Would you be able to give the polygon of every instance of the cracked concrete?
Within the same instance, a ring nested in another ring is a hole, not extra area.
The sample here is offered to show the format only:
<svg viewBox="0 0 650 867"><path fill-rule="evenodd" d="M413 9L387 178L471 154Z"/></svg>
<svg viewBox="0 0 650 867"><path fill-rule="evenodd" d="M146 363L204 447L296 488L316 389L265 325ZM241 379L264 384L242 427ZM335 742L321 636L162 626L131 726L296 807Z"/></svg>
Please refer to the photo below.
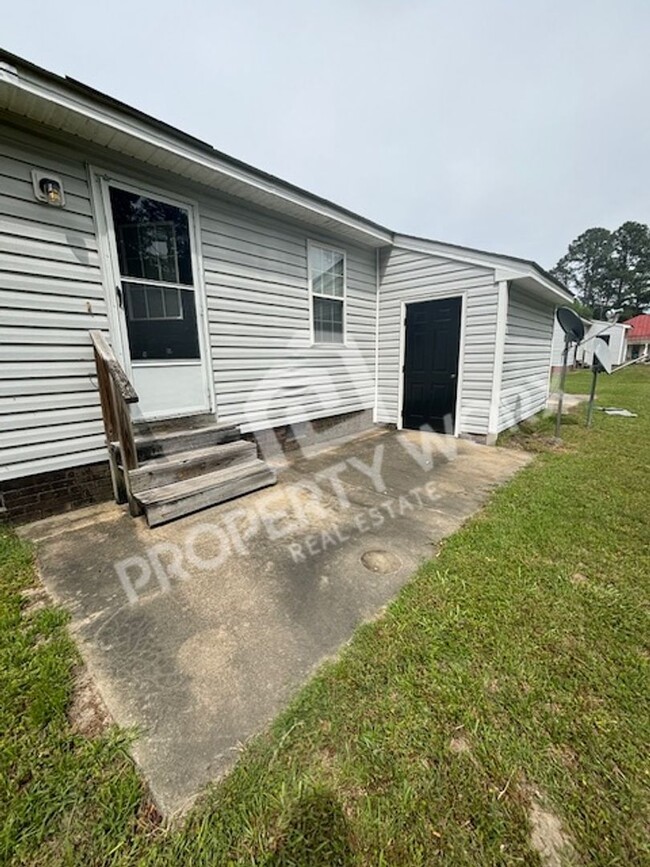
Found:
<svg viewBox="0 0 650 867"><path fill-rule="evenodd" d="M139 730L133 752L162 811L169 815L187 808L203 786L231 769L245 740L264 728L319 665L338 651L360 623L377 616L443 538L456 530L502 484L530 459L530 455L418 432L376 432L298 459L280 470L278 485L152 530L112 503L29 525L21 531L35 543L42 577L51 595L72 613L72 630L102 697L117 724Z"/></svg>

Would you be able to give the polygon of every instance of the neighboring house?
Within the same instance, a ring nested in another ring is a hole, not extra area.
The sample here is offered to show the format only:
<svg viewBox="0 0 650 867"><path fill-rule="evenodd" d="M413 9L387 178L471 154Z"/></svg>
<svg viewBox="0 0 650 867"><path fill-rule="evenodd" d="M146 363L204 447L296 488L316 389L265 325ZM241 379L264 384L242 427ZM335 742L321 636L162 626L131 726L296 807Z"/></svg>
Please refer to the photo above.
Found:
<svg viewBox="0 0 650 867"><path fill-rule="evenodd" d="M492 443L500 431L544 408L548 390L554 307L571 301L567 290L534 262L400 234L222 154L198 140L72 80L61 78L7 53L0 53L0 284L2 315L0 478L9 515L37 514L111 495L107 456L90 331L103 332L140 398L132 407L134 421L197 416L259 434L259 442L301 435L310 426L352 434L376 423L439 430Z"/></svg>
<svg viewBox="0 0 650 867"><path fill-rule="evenodd" d="M650 353L650 314L640 314L630 319L625 323L629 328L626 337L626 359L631 360Z"/></svg>
<svg viewBox="0 0 650 867"><path fill-rule="evenodd" d="M601 337L608 343L611 362L613 366L617 366L625 362L626 340L626 333L629 329L629 325L622 323L611 323L601 320L592 320L586 329L585 337L577 351L577 363L586 367L591 367L593 360L594 341L595 337Z"/></svg>
<svg viewBox="0 0 650 867"><path fill-rule="evenodd" d="M625 362L625 336L629 325L620 323L612 323L602 320L591 320L581 317L585 331L585 336L579 345L571 344L568 355L568 364L569 368L577 366L591 367L593 360L594 337L601 336L610 344L610 354L613 366L617 366ZM561 370L563 362L564 340L564 333L556 319L553 332L552 357L552 369L554 373Z"/></svg>
<svg viewBox="0 0 650 867"><path fill-rule="evenodd" d="M554 318L551 357L551 363L552 371L556 372L560 371L563 365L563 356L565 345L565 334L556 318ZM578 361L578 348L575 343L570 344L567 359L569 368L574 367ZM581 317L586 334L590 326L590 320Z"/></svg>

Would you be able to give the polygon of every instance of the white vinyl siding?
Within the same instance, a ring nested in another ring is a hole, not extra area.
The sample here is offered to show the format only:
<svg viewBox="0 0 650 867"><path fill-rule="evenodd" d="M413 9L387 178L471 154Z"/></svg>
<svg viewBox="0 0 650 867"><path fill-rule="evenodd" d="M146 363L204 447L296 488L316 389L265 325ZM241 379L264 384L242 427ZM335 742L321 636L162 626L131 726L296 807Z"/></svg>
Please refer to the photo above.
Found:
<svg viewBox="0 0 650 867"><path fill-rule="evenodd" d="M493 270L433 255L395 248L382 252L379 310L379 385L377 421L399 425L401 417L400 395L401 365L402 302L415 302L455 296L465 296L465 322L463 355L459 362L462 373L459 433L487 435L494 366L497 294Z"/></svg>
<svg viewBox="0 0 650 867"><path fill-rule="evenodd" d="M554 316L554 305L545 303L515 286L510 286L499 412L499 431L506 429L544 409L548 396Z"/></svg>
<svg viewBox="0 0 650 867"><path fill-rule="evenodd" d="M44 153L33 140L4 131L0 147L0 478L9 478L103 460L106 456L92 351L88 336L89 329L108 330L106 312L88 184L84 164L53 145ZM34 167L57 175L63 183L66 206L60 209L36 201L30 172Z"/></svg>
<svg viewBox="0 0 650 867"><path fill-rule="evenodd" d="M138 165L115 163L104 166L108 171L197 202L201 237L201 258L207 298L208 325L218 421L239 423L247 431L373 408L374 376L376 284L376 250L353 244L213 195L168 176L141 175ZM65 145L37 139L28 132L4 128L0 152L0 381L0 478L10 478L106 460L102 422L89 329L108 330L107 311L98 248L85 161L94 162L93 158ZM307 265L307 240L346 252L346 344L311 346L311 323ZM57 209L34 200L30 169L44 169L62 178L67 207Z"/></svg>
<svg viewBox="0 0 650 867"><path fill-rule="evenodd" d="M232 203L201 200L199 209L218 420L238 422L248 431L371 408L374 403L374 378L376 262L375 250L334 241L261 212L254 212ZM346 260L345 322L346 344L312 345L307 259L307 237L312 241L344 251Z"/></svg>

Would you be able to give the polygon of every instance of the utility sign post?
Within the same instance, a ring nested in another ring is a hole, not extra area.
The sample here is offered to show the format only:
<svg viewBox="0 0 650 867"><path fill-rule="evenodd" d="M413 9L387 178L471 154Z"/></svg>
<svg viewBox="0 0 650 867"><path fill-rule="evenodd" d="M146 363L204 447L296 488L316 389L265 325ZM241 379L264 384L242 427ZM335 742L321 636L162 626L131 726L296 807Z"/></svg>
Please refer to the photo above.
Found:
<svg viewBox="0 0 650 867"><path fill-rule="evenodd" d="M594 339L592 371L592 378L589 402L588 404L586 426L590 428L592 421L598 374L603 371L611 375L612 369L611 356L609 342L609 335L603 336L599 336Z"/></svg>

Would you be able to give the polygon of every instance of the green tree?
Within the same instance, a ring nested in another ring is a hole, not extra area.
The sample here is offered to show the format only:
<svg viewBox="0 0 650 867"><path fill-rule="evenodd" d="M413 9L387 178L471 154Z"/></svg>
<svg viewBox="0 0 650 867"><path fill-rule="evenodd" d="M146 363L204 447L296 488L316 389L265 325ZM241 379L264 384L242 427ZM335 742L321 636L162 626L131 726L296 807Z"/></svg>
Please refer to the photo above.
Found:
<svg viewBox="0 0 650 867"><path fill-rule="evenodd" d="M628 221L621 225L613 234L614 247L612 254L613 263L612 270L613 308L623 308L625 318L645 311L650 305L650 229L647 225L632 221Z"/></svg>
<svg viewBox="0 0 650 867"><path fill-rule="evenodd" d="M593 311L594 315L602 318L610 310L621 309L623 319L640 313L650 306L650 230L647 225L629 220L613 232L601 227L589 228L570 244L567 252L552 270L553 274L575 292L580 303Z"/></svg>
<svg viewBox="0 0 650 867"><path fill-rule="evenodd" d="M595 315L592 307L575 298L571 305L577 314L582 317L588 319L594 318Z"/></svg>

